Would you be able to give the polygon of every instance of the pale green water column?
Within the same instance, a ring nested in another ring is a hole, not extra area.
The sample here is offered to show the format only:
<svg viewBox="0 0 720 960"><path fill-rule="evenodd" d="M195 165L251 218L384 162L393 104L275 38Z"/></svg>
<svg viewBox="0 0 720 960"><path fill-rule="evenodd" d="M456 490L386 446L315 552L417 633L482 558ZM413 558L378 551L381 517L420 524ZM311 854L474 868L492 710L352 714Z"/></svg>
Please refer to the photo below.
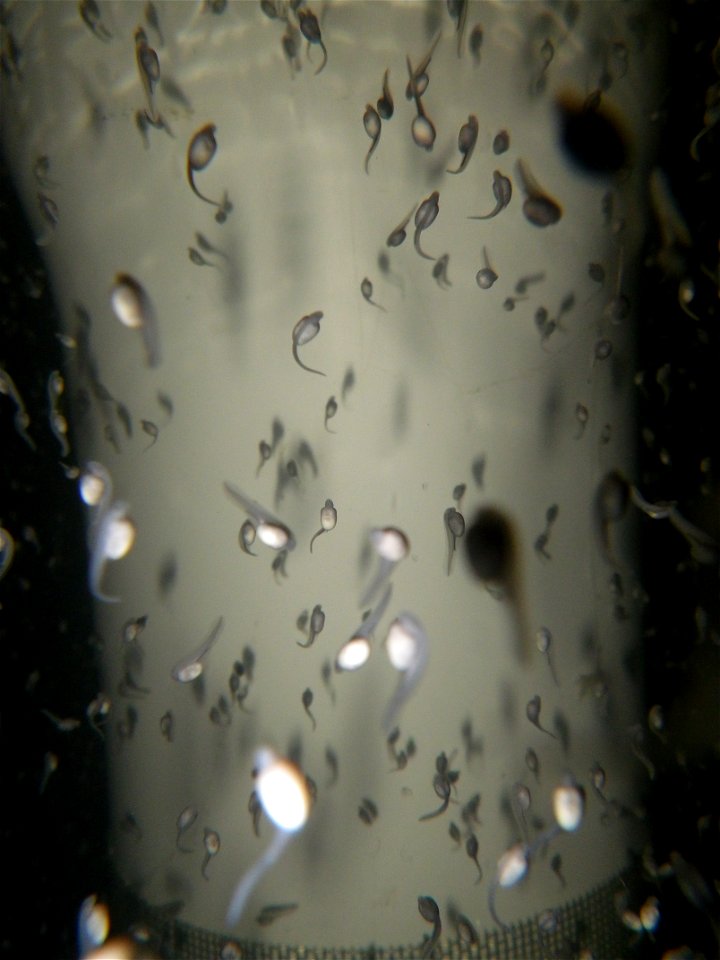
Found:
<svg viewBox="0 0 720 960"><path fill-rule="evenodd" d="M653 22L638 4L471 3L460 48L446 5L347 2L315 6L328 56L300 41L295 69L282 54L283 21L268 18L257 3L231 3L221 16L200 4L156 3L163 43L137 3L101 4L106 40L93 35L73 3L17 4L12 11L23 71L5 83L4 144L49 265L68 340L67 377L77 416L72 463L102 462L138 531L131 553L106 568L102 587L122 602L98 604L113 782L116 862L120 876L151 904L182 898L182 920L220 932L232 888L270 841L267 820L255 837L248 808L253 749L263 743L285 755L294 745L318 792L308 825L261 882L234 934L242 938L333 947L420 942L429 928L418 912L417 896L433 896L442 910L445 937L457 934L445 917L450 902L479 929L493 926L486 900L498 857L523 834L507 807L517 781L530 788L529 820L552 824L551 791L569 772L587 789L587 812L580 831L557 838L518 888L497 893L498 914L509 924L584 894L621 871L639 827L632 817L640 766L627 729L641 718L638 691L624 664L638 644L632 550L614 529L611 555L603 548L593 507L600 482L613 469L632 477L633 273L643 232L653 89ZM489 503L512 518L518 537L519 601L531 657L520 662L509 607L474 580L459 544L449 577L444 515L458 483L468 486L459 506L467 524ZM559 144L556 101L570 95L580 104L603 83L603 103L630 133L630 169L614 179L579 173ZM366 667L323 683L322 670L361 621L360 598L373 573L367 532L389 524L405 531L412 548L393 573L393 594ZM380 720L398 680L381 645L389 624L402 610L421 619L430 641L429 668L400 714L399 748L412 738L417 749L403 770L393 771ZM256 541L249 557L237 545L244 512L222 492L228 480L288 524L297 542L283 572L270 569L276 555ZM157 316L160 363L149 368L142 338L114 317L109 294L118 274L128 274L144 288ZM412 142L406 59L419 63L437 36L422 105L438 133L431 153ZM137 129L135 114L149 106L137 66L134 32L142 24L162 70L153 105L168 129ZM432 259L448 254L447 283L414 248L414 220L401 247L387 247L388 235L435 190L440 213L418 242ZM216 127L217 154L194 178L202 195L233 204L224 224L187 182L187 145L207 123ZM256 657L245 713L232 703L227 726L209 718L246 646ZM541 228L527 220L520 160L562 212L559 221ZM395 106L368 164L363 112L380 97L386 68ZM451 820L465 831L460 808L479 791L479 868L447 834ZM117 691L129 667L122 626L144 615L142 670L132 661L132 680L151 692L127 698ZM194 687L172 679L172 666L200 645L220 616L224 624ZM460 772L447 812L426 822L418 819L440 804L432 783L441 751ZM320 334L297 350L309 373L293 359L292 332L299 318L321 310ZM478 146L460 174L457 133L471 114L478 118ZM308 649L295 620L319 603L327 619ZM467 219L494 209L494 170L512 180L512 200L491 219ZM298 903L269 929L254 920L263 904ZM327 498L337 507L337 526L309 545ZM218 832L222 844L202 875L204 828ZM178 849L176 819L190 805L198 819ZM275 418L284 430L260 471L259 441L271 442ZM130 703L139 715L132 739L117 734ZM606 773L605 803L591 787L589 771L599 765ZM483 749L467 754L460 730L468 719ZM57 204L56 226L40 216L37 193ZM541 702L541 731L526 719L526 705L536 696ZM79 328L78 305L89 317L90 366ZM379 809L371 825L357 815L365 796ZM550 663L535 641L542 626L551 632ZM489 264L498 279L484 290L475 275ZM49 158L48 187L37 182L39 156ZM478 23L484 32L475 57L467 44ZM336 783L325 757L328 746L339 759ZM172 743L160 731L167 710L173 717ZM493 150L496 133L510 136L506 153ZM537 777L526 766L528 748L540 759ZM363 278L373 281L372 304L360 295ZM549 865L559 852L565 888ZM309 687L316 729L301 701ZM617 615L619 583L627 618ZM125 829L129 812L143 834ZM190 246L210 263L192 263ZM325 421L331 395L338 413Z"/></svg>

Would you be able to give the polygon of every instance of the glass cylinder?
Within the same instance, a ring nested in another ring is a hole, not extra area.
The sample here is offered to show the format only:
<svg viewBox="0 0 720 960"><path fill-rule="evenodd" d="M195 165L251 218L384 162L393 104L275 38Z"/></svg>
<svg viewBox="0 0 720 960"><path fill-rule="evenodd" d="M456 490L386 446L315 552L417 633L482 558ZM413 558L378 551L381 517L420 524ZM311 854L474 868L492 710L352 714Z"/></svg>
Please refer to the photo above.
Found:
<svg viewBox="0 0 720 960"><path fill-rule="evenodd" d="M27 3L14 7L12 28L26 57L10 69L4 124L5 147L49 268L61 317L74 445L64 458L88 511L88 587L95 597L104 679L95 721L105 733L111 766L114 865L119 879L147 906L182 901L170 934L176 955L361 956L461 955L545 955L577 935L601 956L618 932L609 892L643 834L634 812L644 753L634 731L643 706L626 664L639 639L632 593L633 532L624 514L634 462L634 281L646 220L644 188L652 150L650 127L662 27L644 5L608 3L205 3ZM268 847L278 828L263 813L254 769L261 746L294 763L310 795L309 817L253 888L239 920L227 923L232 890ZM564 821L557 807L562 788L585 797L582 823ZM344 669L346 643L359 634L370 656L359 669ZM520 851L518 877L502 872L511 850ZM402 535L397 554L382 543L388 530Z"/></svg>

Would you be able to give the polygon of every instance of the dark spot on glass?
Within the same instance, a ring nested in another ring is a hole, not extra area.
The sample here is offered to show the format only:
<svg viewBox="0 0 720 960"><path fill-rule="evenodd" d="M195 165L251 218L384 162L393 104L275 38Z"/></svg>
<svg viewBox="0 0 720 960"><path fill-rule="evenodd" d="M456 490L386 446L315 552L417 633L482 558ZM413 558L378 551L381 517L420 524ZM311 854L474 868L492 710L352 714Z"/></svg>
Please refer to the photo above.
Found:
<svg viewBox="0 0 720 960"><path fill-rule="evenodd" d="M510 578L514 557L514 538L510 521L495 507L482 508L467 528L464 540L465 549L470 566L480 580L505 584Z"/></svg>
<svg viewBox="0 0 720 960"><path fill-rule="evenodd" d="M565 152L575 165L585 172L599 176L614 174L626 166L628 162L629 148L626 136L619 121L604 104L602 96L583 100L570 95L559 96L556 103L560 127L560 142Z"/></svg>

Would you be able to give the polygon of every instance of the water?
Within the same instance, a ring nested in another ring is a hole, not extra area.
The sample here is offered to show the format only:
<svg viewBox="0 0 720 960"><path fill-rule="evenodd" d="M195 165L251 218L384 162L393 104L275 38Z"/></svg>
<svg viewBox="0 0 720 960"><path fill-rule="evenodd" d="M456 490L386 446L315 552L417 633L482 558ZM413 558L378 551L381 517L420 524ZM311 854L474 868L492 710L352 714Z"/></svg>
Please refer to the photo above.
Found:
<svg viewBox="0 0 720 960"><path fill-rule="evenodd" d="M419 895L457 906L480 929L493 926L486 899L498 858L523 832L507 806L513 783L525 780L532 792L531 814L551 824L551 791L569 770L588 790L587 820L579 834L557 839L567 891L540 857L522 886L497 894L499 915L511 923L594 890L627 865L626 846L642 837L634 811L644 767L626 746L627 728L644 718L634 677L625 666L638 647L639 589L633 570L632 519L614 528L610 563L601 548L592 509L598 485L613 467L633 476L633 316L614 324L611 297L632 287L642 228L642 179L648 142L633 136L634 175L618 182L581 173L558 143L552 96L568 86L582 94L609 54L604 14L618 10L584 9L577 28L540 6L473 6L466 30L480 18L485 31L480 64L458 54L443 7L346 4L328 8L321 22L329 63L317 77L318 49L293 76L279 49L281 27L252 5L231 5L221 17L188 5L159 5L165 45L146 27L163 69L189 97L192 113L159 87L155 103L174 133L150 129L147 148L132 119L145 104L131 43L141 8L118 4L102 8L114 40L102 45L69 6L24 8L16 28L28 51L38 49L37 84L17 83L7 148L32 205L36 156L49 156L60 218L45 247L65 332L78 338L78 304L89 314L94 375L68 350L65 369L77 419L73 464L98 459L111 471L116 496L128 501L138 537L128 557L108 565L103 583L122 603L97 605L97 628L104 640L101 686L114 700L108 735L114 870L150 904L182 900L182 921L220 932L233 885L270 841L268 821L255 838L248 809L253 749L264 742L295 758L319 788L309 823L255 892L237 937L334 947L420 942L427 929L416 908ZM406 532L412 549L393 573L394 597L365 669L333 678L334 704L320 673L361 620L359 598L372 575L367 530L389 523ZM460 541L450 575L443 515L459 482L468 486L460 508L468 525L489 504L509 517L518 540L509 608L474 580ZM400 713L401 745L411 736L418 748L403 770L393 773L379 721L398 681L380 645L390 619L403 609L420 617L430 640L430 666ZM482 792L479 860L485 879L476 888L477 867L447 836L458 807L427 823L417 819L440 803L432 786L435 758L444 750L458 770L457 800ZM246 514L222 492L228 480L290 526L298 545L287 557L287 578L270 570L272 552L255 542L256 559L240 552L236 536ZM161 363L148 370L143 339L112 316L109 289L121 271L142 283L157 313ZM418 60L442 27L424 102L439 134L432 154L411 143L403 55ZM441 212L419 241L434 257L449 252L449 287L442 290L409 239L388 250L385 237L435 189ZM194 179L203 194L233 202L225 224L191 191L184 168L188 143L207 122L217 126L217 155ZM636 132L650 113L632 81L650 69L628 36L628 73L612 83L626 128ZM563 209L559 224L539 229L523 217L519 158ZM364 172L363 106L377 98L388 65L396 110ZM244 713L233 703L226 728L210 718L245 647L252 647L257 661ZM225 626L193 687L172 681L172 665L198 647L220 615ZM134 699L115 694L130 668L120 635L127 619L148 615L130 675L149 692ZM317 309L324 312L319 335L297 351L323 378L297 367L290 338L297 320ZM443 173L458 161L456 134L471 112L481 119L478 146L462 175ZM514 199L493 221L466 220L493 207L492 171L499 168L513 178ZM296 617L321 602L328 622L310 649L300 649ZM200 810L187 855L176 848L176 819L189 803ZM613 816L589 788L588 770L599 761L607 773ZM263 904L299 903L266 931L254 921ZM574 300L545 342L534 320L540 306L554 318L570 293ZM203 828L218 830L222 848L201 877ZM308 547L329 496L338 510L337 526ZM216 266L198 266L187 256L199 230L219 252L202 254ZM500 278L490 291L476 285L484 245ZM524 705L537 695L550 736L527 722ZM258 475L259 440L271 441L276 418L283 435ZM460 729L469 719L483 752L466 758ZM510 311L504 304L526 275L542 276ZM543 625L552 630L552 668L533 640ZM492 138L503 127L511 133L507 155L492 154ZM131 705L139 718L132 738L117 735ZM627 619L618 618L615 572L625 585ZM380 311L360 296L362 278L371 277ZM356 812L366 796L380 812L369 825ZM161 735L160 719L169 710L175 720L172 744ZM541 760L537 784L524 761L530 746ZM339 759L338 782L329 787L328 745ZM589 263L604 264L604 287L589 276ZM482 486L473 478L472 463L487 457ZM330 395L339 406L326 431L323 418ZM549 36L555 53L544 74L542 49ZM311 688L315 731L300 698ZM612 355L599 360L597 341L610 338ZM302 457L303 443L312 450L319 476ZM70 101L58 77L74 77ZM578 403L590 412L585 425L575 415ZM130 411L132 437L117 406ZM549 522L547 544L533 548Z"/></svg>

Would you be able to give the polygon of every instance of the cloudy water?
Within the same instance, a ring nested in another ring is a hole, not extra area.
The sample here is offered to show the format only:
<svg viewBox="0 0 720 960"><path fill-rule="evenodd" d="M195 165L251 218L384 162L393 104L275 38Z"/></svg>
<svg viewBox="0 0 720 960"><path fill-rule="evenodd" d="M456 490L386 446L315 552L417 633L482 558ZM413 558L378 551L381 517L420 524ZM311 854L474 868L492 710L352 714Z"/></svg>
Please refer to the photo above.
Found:
<svg viewBox="0 0 720 960"><path fill-rule="evenodd" d="M653 503L636 483L636 277L646 227L663 22L640 4L592 3L101 3L7 4L5 69L4 146L50 275L61 322L62 376L48 381L49 418L61 466L85 513L88 589L94 598L100 678L85 718L108 752L111 860L117 879L147 906L168 908L210 956L250 942L360 951L374 944L430 957L491 934L499 951L524 920L526 955L586 947L601 955L618 931L559 919L566 904L611 890L645 840L640 792L654 772L645 705L630 664L638 660L643 596L634 531L642 518L671 523L700 554L715 543L681 513ZM20 442L34 442L10 368L0 382ZM298 805L281 810L275 789ZM604 926L620 926L615 907Z"/></svg>

